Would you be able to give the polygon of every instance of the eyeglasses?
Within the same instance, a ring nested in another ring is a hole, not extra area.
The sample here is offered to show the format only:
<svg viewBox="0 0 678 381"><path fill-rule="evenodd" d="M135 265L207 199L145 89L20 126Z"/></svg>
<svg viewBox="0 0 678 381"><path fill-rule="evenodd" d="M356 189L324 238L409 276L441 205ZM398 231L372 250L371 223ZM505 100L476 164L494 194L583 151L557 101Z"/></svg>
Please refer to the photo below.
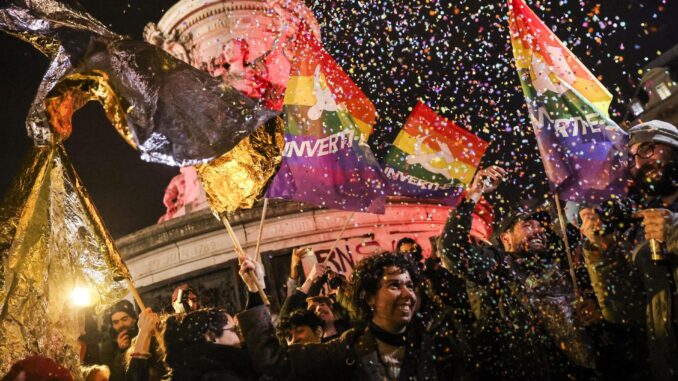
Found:
<svg viewBox="0 0 678 381"><path fill-rule="evenodd" d="M633 162L635 161L635 157L637 156L643 159L649 159L654 154L656 145L651 143L647 144L643 144L639 146L636 152L637 153L629 153L629 162Z"/></svg>

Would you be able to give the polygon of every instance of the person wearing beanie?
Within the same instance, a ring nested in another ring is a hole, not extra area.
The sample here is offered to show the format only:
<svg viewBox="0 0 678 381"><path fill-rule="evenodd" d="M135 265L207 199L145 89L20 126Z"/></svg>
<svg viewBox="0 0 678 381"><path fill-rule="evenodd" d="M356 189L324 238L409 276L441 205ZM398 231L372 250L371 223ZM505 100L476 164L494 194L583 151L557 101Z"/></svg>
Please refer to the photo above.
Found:
<svg viewBox="0 0 678 381"><path fill-rule="evenodd" d="M628 163L628 174L632 183L629 196L624 202L631 204L629 210L620 214L623 223L609 223L607 215L589 208L580 211L582 221L581 232L586 238L584 249L586 263L604 316L609 322L646 329L650 368L655 380L678 380L678 293L675 288L678 283L678 127L664 121L652 120L629 128ZM620 200L614 200L614 204L621 204Z"/></svg>
<svg viewBox="0 0 678 381"><path fill-rule="evenodd" d="M130 346L132 339L138 334L137 323L138 317L136 312L132 303L126 300L121 300L112 306L109 310L107 315L110 328L109 332L110 336L110 340L105 341L102 348L102 362L110 368L110 381L125 381L125 353Z"/></svg>

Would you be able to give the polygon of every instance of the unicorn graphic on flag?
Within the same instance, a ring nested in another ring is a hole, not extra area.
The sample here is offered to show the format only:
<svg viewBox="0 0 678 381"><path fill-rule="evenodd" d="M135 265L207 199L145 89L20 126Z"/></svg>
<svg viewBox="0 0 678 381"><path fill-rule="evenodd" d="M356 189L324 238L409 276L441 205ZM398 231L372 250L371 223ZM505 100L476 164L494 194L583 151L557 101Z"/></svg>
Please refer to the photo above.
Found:
<svg viewBox="0 0 678 381"><path fill-rule="evenodd" d="M323 86L321 82L321 68L318 64L315 69L314 78L314 92L316 96L316 103L308 110L307 115L309 119L315 121L320 119L324 111L335 112L339 109L338 108L331 90L327 86Z"/></svg>
<svg viewBox="0 0 678 381"><path fill-rule="evenodd" d="M440 148L439 152L426 153L422 151L422 145L426 139L431 138L427 136L420 137L414 145L414 154L406 156L406 162L411 165L418 164L430 172L441 175L450 180L455 179L450 173L453 163L455 162L455 158L447 144L435 139L429 139L429 146L435 142ZM445 165L441 166L441 161Z"/></svg>

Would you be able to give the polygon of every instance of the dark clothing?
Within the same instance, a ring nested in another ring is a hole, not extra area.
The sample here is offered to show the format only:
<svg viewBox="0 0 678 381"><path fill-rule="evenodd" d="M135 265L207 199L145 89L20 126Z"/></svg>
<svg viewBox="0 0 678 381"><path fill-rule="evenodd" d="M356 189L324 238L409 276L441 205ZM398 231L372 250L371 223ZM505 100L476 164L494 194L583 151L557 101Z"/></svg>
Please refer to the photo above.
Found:
<svg viewBox="0 0 678 381"><path fill-rule="evenodd" d="M125 351L118 348L117 341L110 340L103 343L101 353L101 357L103 364L108 366L110 370L110 377L109 381L125 381L126 376L125 355Z"/></svg>
<svg viewBox="0 0 678 381"><path fill-rule="evenodd" d="M279 320L283 320L289 316L293 312L299 309L307 309L307 305L306 298L319 295L322 288L325 282L324 277L314 281L309 289L309 293L307 294L298 289L291 292L285 300L279 314ZM345 319L341 318L339 310L342 307L335 302L332 307L335 318L334 324L337 333L334 335L321 338L322 342L327 342L339 337L340 337L343 332L350 328L349 322ZM284 336L284 333L279 333L283 336Z"/></svg>
<svg viewBox="0 0 678 381"><path fill-rule="evenodd" d="M132 358L129 365L126 376L126 381L149 381L150 367L150 360L143 358Z"/></svg>
<svg viewBox="0 0 678 381"><path fill-rule="evenodd" d="M667 233L667 260L660 262L651 261L649 244L644 238L644 230L639 222L630 223L627 229L614 231L613 236L613 244L604 252L587 243L584 248L586 262L594 289L605 319L613 323L626 325L634 329L644 325L647 331L649 358L654 380L678 380L678 329L676 312L674 307L678 301L676 293L676 283L678 279L678 200L667 208L674 212L672 222ZM651 202L646 204L648 208L662 206Z"/></svg>
<svg viewBox="0 0 678 381"><path fill-rule="evenodd" d="M275 337L270 319L270 312L266 306L259 306L247 310L238 315L238 319L248 344L249 352L257 371L277 379L296 380L304 380L343 381L347 380L380 381L387 379L386 371L378 352L376 339L367 327L363 330L351 329L347 331L339 338L328 343L295 345L284 347L279 344ZM413 321L408 327L404 360L400 369L399 380L431 380L464 379L464 368L458 367L444 374L443 363L437 359L435 351L435 333L420 323ZM446 359L447 365L453 362Z"/></svg>
<svg viewBox="0 0 678 381"><path fill-rule="evenodd" d="M216 344L209 342L203 342L186 348L180 353L174 354L166 360L172 369L172 380L181 381L244 381L257 379L246 350L234 347ZM130 374L133 369L143 372L149 366L143 363L148 360L134 359L130 366ZM128 381L147 381L143 378L128 378Z"/></svg>
<svg viewBox="0 0 678 381"><path fill-rule="evenodd" d="M446 267L463 278L479 296L474 307L478 318L479 362L477 366L485 371L481 377L495 377L499 379L524 379L556 380L587 375L595 365L592 343L583 326L578 323L573 305L574 297L571 281L561 267L554 252L537 255L526 253L514 256L497 247L481 247L473 245L468 239L472 220L473 202L465 199L450 215L438 246Z"/></svg>

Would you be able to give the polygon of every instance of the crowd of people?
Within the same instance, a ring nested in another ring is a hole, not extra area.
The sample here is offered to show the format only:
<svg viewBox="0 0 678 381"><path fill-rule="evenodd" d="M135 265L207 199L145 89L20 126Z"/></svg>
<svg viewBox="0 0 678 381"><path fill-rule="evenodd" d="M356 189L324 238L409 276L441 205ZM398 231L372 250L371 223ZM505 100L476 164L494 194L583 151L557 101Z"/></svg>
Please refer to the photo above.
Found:
<svg viewBox="0 0 678 381"><path fill-rule="evenodd" d="M198 295L188 287L178 288L173 297L174 313L162 317L147 308L137 316L131 303L123 300L112 307L108 315L112 338L101 354L105 366L89 366L82 371L86 380L136 381L173 380L484 380L678 380L678 128L665 122L653 121L629 129L628 172L631 181L628 196L579 210L578 220L560 229L550 209L537 205L518 205L498 222L492 244L469 238L474 207L482 196L495 192L507 175L507 169L493 166L479 170L461 204L452 211L430 257L424 258L418 242L409 238L399 241L394 251L372 255L359 262L348 279L318 262L304 278L300 264L308 249L293 251L287 296L276 320L257 292L257 283L264 284L261 264L243 258L239 272L249 292L246 308L234 317L219 308L201 308ZM44 380L28 377L31 367L20 361L3 380ZM70 375L53 372L54 380L69 380Z"/></svg>

